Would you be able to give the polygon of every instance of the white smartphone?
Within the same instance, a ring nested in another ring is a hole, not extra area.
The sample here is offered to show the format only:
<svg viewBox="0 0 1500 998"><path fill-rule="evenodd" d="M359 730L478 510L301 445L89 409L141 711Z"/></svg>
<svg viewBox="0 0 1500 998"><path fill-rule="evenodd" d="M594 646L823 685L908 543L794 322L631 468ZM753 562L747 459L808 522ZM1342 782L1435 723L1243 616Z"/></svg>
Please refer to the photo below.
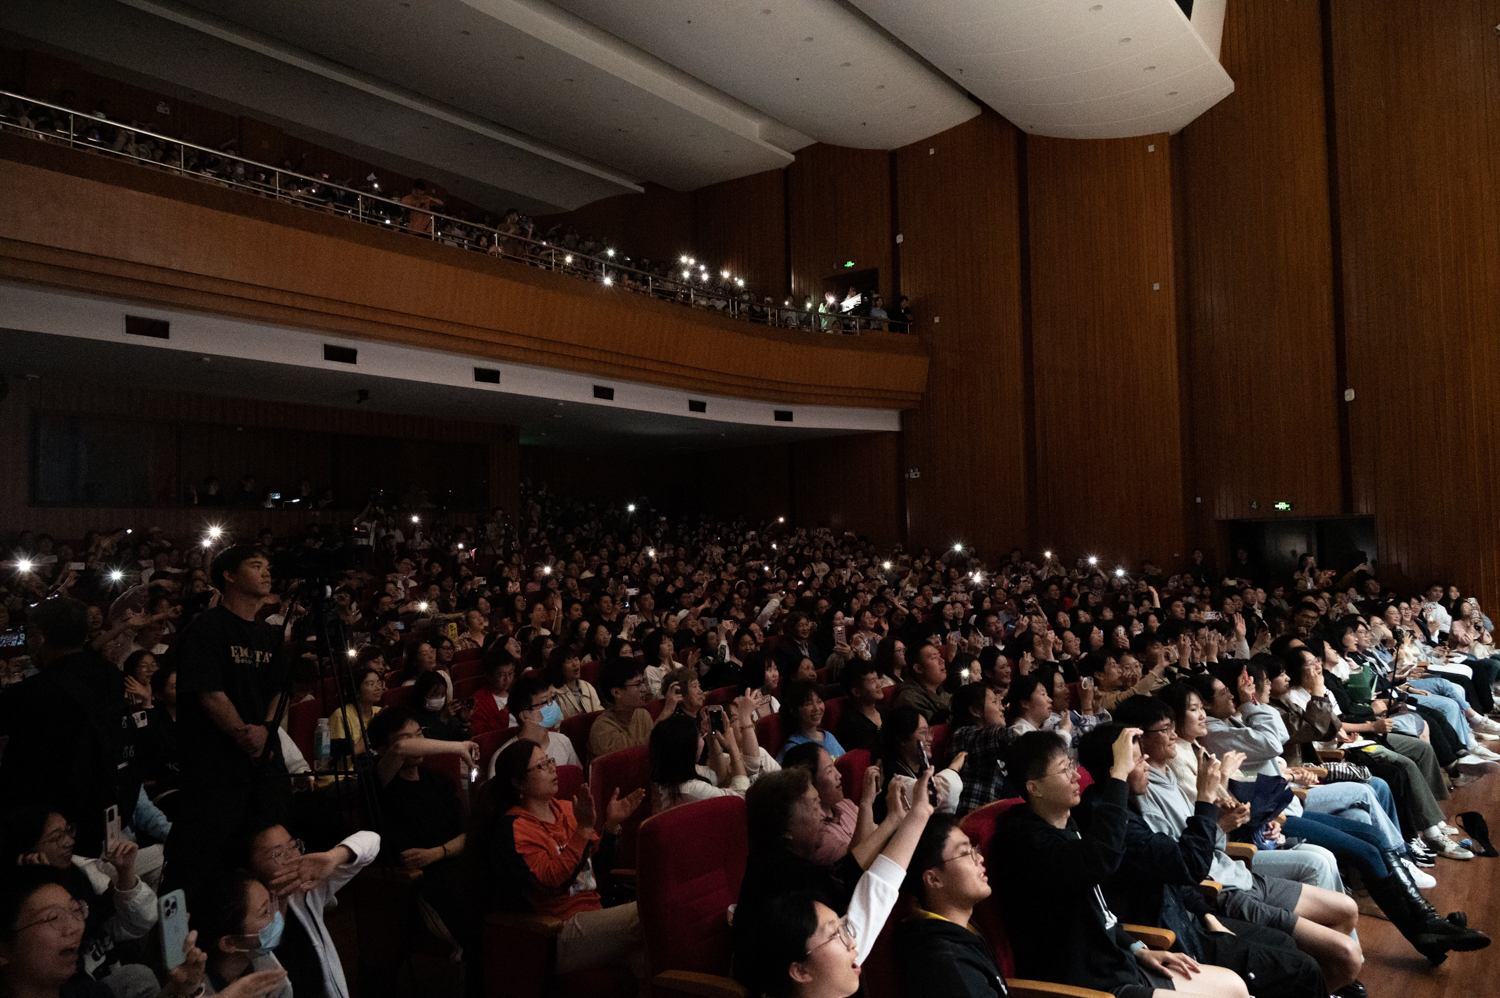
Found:
<svg viewBox="0 0 1500 998"><path fill-rule="evenodd" d="M118 805L111 805L105 809L104 819L105 825L105 846L107 851L113 847L117 840L121 839L121 823Z"/></svg>

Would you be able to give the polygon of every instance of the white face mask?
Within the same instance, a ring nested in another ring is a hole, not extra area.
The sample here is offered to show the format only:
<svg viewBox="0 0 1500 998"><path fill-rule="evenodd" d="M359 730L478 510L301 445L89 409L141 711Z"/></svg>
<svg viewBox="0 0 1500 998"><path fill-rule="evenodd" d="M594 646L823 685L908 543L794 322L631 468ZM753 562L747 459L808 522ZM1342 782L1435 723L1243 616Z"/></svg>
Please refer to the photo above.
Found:
<svg viewBox="0 0 1500 998"><path fill-rule="evenodd" d="M446 702L446 698L442 697L426 698L424 702L427 710L435 712L441 710L444 706Z"/></svg>

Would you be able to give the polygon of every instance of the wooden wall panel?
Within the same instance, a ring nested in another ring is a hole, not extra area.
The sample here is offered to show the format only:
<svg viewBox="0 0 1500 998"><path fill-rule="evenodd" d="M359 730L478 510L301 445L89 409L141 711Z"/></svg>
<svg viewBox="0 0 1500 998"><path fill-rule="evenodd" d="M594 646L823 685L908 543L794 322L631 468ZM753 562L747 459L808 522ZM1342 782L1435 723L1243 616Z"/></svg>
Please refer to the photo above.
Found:
<svg viewBox="0 0 1500 998"><path fill-rule="evenodd" d="M1437 4L1331 4L1348 375L1357 396L1350 409L1354 512L1375 514L1382 567L1419 583L1444 576L1493 606L1500 598L1500 523L1494 497L1500 437L1500 309L1500 189L1500 51L1495 42L1496 5L1482 0L1454 0Z"/></svg>
<svg viewBox="0 0 1500 998"><path fill-rule="evenodd" d="M702 188L693 193L694 234L691 250L711 266L726 268L745 278L747 285L761 295L781 302L788 293L786 234L785 171L773 170Z"/></svg>
<svg viewBox="0 0 1500 998"><path fill-rule="evenodd" d="M930 355L929 388L920 407L903 415L904 458L897 474L916 467L922 477L905 481L905 527L912 545L940 547L959 541L978 546L982 555L994 556L1026 542L1028 489L1025 466L1025 422L1023 390L1021 240L1016 129L988 110L983 115L895 153L902 292L911 296L918 315L917 330Z"/></svg>
<svg viewBox="0 0 1500 998"><path fill-rule="evenodd" d="M461 251L350 221L34 140L0 134L0 184L13 193L10 209L0 220L0 277L425 348L765 401L900 408L917 401L925 384L926 359L916 341L894 334L824 336L767 328L472 252Z"/></svg>
<svg viewBox="0 0 1500 998"><path fill-rule="evenodd" d="M889 299L895 291L892 264L895 233L891 229L891 193L890 154L877 150L864 150L815 144L798 151L796 160L787 170L791 292L796 298L822 300L824 280L841 272L846 261L855 260L855 270L878 269L881 292Z"/></svg>
<svg viewBox="0 0 1500 998"><path fill-rule="evenodd" d="M1103 559L1150 559L1164 565L1175 564L1183 549L1181 427L1173 262L1170 152L1165 134L1160 136L1089 142L1028 136L1031 273L1039 545L1074 552L1095 552Z"/></svg>
<svg viewBox="0 0 1500 998"><path fill-rule="evenodd" d="M362 502L374 473L399 466L420 477L425 462L430 481L465 467L451 459L453 452L474 454L474 479L488 478L488 503L514 510L519 502L517 432L513 427L383 413L367 409L304 406L48 378L27 380L11 377L0 407L0 538L26 528L49 531L59 538L78 538L88 529L161 524L167 531L200 529L207 510L179 505L188 485L216 474L227 493L237 488L242 474L253 473L260 484L293 489L302 476L310 477L316 489L334 487L339 507L314 519L345 525L352 513L346 506ZM126 509L29 506L30 422L35 409L188 427L178 434L180 451L172 466L153 476L165 508ZM308 521L303 514L273 510L234 511L234 523L245 531L263 524L282 531ZM340 475L340 460L362 447L369 447L360 475ZM446 466L432 465L441 453L450 457ZM459 522L470 522L472 514L466 510Z"/></svg>
<svg viewBox="0 0 1500 998"><path fill-rule="evenodd" d="M581 235L595 234L635 259L648 258L653 261L675 261L681 254L693 252L693 196L645 181L643 193L622 194L596 201L574 211L537 217L538 238L553 225L572 226Z"/></svg>
<svg viewBox="0 0 1500 998"><path fill-rule="evenodd" d="M1208 547L1215 539L1214 520L1270 515L1274 501L1291 500L1298 517L1333 516L1342 512L1331 227L1321 28L1316 4L1237 4L1226 19L1221 61L1236 83L1235 93L1185 128L1172 142L1184 218L1186 274L1179 274L1179 292L1186 300L1188 364L1184 381L1193 458L1188 494L1202 500L1190 506L1194 545Z"/></svg>
<svg viewBox="0 0 1500 998"><path fill-rule="evenodd" d="M887 548L899 540L898 435L894 433L872 433L795 443L790 448L791 502L789 522L799 527L829 527L836 535L851 531Z"/></svg>

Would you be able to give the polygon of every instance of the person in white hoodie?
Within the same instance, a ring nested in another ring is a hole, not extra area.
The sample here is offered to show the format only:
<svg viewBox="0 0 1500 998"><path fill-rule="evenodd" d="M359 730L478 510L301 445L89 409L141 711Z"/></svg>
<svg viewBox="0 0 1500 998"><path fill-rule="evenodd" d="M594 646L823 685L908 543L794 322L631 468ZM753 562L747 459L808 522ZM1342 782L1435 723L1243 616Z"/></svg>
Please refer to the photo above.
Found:
<svg viewBox="0 0 1500 998"><path fill-rule="evenodd" d="M336 904L336 893L379 855L381 837L372 831L357 831L326 852L304 854L302 841L295 839L281 824L266 824L252 832L241 845L243 866L268 890L282 927L274 949L278 961L287 971L293 993L300 997L318 995L328 998L349 998L349 990L340 958L324 921L325 911Z"/></svg>

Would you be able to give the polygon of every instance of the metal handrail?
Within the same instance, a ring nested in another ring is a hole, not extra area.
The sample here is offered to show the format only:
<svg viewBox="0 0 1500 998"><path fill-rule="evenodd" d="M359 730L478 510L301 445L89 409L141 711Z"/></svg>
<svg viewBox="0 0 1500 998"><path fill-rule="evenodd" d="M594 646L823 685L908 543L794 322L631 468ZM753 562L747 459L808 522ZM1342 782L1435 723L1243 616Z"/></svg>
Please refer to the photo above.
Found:
<svg viewBox="0 0 1500 998"><path fill-rule="evenodd" d="M903 331L899 320L817 310L810 299L806 309L758 301L742 280L720 270L717 284L709 267L690 257L682 257L667 278L615 260L615 250L607 249L604 256L585 254L527 236L453 216L425 207L278 167L1 89L0 97L20 104L0 107L0 126L51 141L65 140L70 147L89 150L225 186L327 212L445 244L648 294L654 298L722 312L734 318L772 326L827 332ZM140 138L164 144L159 158L126 151ZM55 111L53 129L39 128L29 113L40 107ZM116 141L107 147L98 136L98 124L117 131ZM194 159L205 156L217 162L190 162L190 152ZM66 115L66 132L58 115ZM167 154L175 150L175 166Z"/></svg>

